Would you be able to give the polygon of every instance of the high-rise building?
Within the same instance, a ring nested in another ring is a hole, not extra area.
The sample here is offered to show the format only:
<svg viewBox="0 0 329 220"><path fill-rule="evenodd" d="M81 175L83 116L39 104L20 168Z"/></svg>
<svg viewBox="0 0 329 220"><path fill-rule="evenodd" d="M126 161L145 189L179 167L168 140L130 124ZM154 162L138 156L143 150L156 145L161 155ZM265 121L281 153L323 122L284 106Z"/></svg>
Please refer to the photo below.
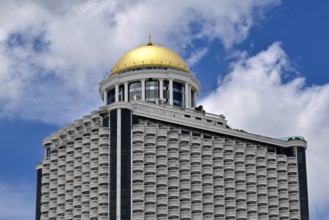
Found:
<svg viewBox="0 0 329 220"><path fill-rule="evenodd" d="M108 77L100 83L100 93L104 102L103 106L48 137L43 142L45 153L41 163L37 164L37 186L36 219L123 219L220 219L261 219L280 219L305 220L309 219L305 151L307 142L301 137L290 137L286 139L277 139L254 134L230 128L224 116L207 113L200 107L196 107L197 97L200 91L200 84L181 57L167 48L149 42L144 46L129 51L117 61Z"/></svg>

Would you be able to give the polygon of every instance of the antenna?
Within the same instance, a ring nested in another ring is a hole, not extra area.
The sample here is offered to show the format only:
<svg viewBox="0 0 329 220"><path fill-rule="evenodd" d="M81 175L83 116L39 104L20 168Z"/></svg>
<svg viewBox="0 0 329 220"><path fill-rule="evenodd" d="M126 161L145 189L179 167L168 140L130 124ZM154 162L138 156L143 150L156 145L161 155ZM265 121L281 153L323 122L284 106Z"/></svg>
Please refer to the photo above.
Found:
<svg viewBox="0 0 329 220"><path fill-rule="evenodd" d="M149 41L151 41L151 33L149 33Z"/></svg>
<svg viewBox="0 0 329 220"><path fill-rule="evenodd" d="M318 220L318 207L316 203L316 220Z"/></svg>

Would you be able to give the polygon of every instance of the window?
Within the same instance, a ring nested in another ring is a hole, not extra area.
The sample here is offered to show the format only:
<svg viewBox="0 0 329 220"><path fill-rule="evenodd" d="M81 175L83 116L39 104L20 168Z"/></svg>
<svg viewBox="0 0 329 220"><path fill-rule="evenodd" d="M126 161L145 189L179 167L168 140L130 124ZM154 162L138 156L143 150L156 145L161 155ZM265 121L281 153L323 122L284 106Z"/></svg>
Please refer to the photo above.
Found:
<svg viewBox="0 0 329 220"><path fill-rule="evenodd" d="M173 103L175 106L179 106L183 107L184 105L184 89L185 89L183 85L183 84L177 82L173 82Z"/></svg>
<svg viewBox="0 0 329 220"><path fill-rule="evenodd" d="M159 98L159 82L157 81L151 80L147 80L145 84L145 101L147 102L151 102L155 103Z"/></svg>
<svg viewBox="0 0 329 220"><path fill-rule="evenodd" d="M108 94L108 104L114 103L115 101L115 89L113 89L109 91Z"/></svg>
<svg viewBox="0 0 329 220"><path fill-rule="evenodd" d="M137 100L141 98L141 82L137 81L139 82L133 82L129 84L129 101L133 100Z"/></svg>

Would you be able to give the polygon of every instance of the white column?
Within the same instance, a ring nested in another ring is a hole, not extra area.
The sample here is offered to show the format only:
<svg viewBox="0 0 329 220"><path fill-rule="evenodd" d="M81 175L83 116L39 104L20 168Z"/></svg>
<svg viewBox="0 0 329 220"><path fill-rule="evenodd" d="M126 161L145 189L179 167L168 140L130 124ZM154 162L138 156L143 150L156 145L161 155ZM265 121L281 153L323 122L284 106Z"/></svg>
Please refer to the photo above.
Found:
<svg viewBox="0 0 329 220"><path fill-rule="evenodd" d="M144 101L145 101L145 80L143 80L145 79L141 80L141 84L142 94L141 100Z"/></svg>
<svg viewBox="0 0 329 220"><path fill-rule="evenodd" d="M169 82L169 104L172 105L173 105L173 79L170 79Z"/></svg>
<svg viewBox="0 0 329 220"><path fill-rule="evenodd" d="M119 100L119 86L117 83L115 86L115 102L118 102Z"/></svg>
<svg viewBox="0 0 329 220"><path fill-rule="evenodd" d="M104 98L103 102L104 100L104 105L107 106L108 104L108 91L106 90L104 90L103 95L103 100Z"/></svg>
<svg viewBox="0 0 329 220"><path fill-rule="evenodd" d="M193 86L189 85L188 92L188 96L189 108L192 108L192 97L191 90L192 92L192 87Z"/></svg>
<svg viewBox="0 0 329 220"><path fill-rule="evenodd" d="M195 108L197 105L197 91L194 92L194 98L193 96L194 100Z"/></svg>
<svg viewBox="0 0 329 220"><path fill-rule="evenodd" d="M185 108L189 108L189 85L186 81L185 86Z"/></svg>
<svg viewBox="0 0 329 220"><path fill-rule="evenodd" d="M117 109L117 151L117 162L116 185L116 190L117 194L116 197L117 201L116 208L116 219L119 220L121 219L121 109Z"/></svg>
<svg viewBox="0 0 329 220"><path fill-rule="evenodd" d="M160 89L159 94L159 98L162 102L163 98L163 79L159 79L159 91Z"/></svg>
<svg viewBox="0 0 329 220"><path fill-rule="evenodd" d="M129 99L128 98L129 95L128 90L128 82L125 82L124 85L124 101L127 102L128 102Z"/></svg>

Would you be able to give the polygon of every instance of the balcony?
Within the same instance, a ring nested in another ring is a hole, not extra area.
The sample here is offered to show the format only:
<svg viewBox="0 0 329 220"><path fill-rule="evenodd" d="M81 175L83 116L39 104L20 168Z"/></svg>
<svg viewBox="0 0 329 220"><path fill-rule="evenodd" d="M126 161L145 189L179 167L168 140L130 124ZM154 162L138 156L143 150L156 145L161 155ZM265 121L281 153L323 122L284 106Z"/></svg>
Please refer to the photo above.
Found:
<svg viewBox="0 0 329 220"><path fill-rule="evenodd" d="M246 181L246 177L244 173L241 174L241 173L237 174L236 174L235 178L236 182L245 182Z"/></svg>
<svg viewBox="0 0 329 220"><path fill-rule="evenodd" d="M142 173L133 173L133 181L138 181L142 182L144 179L144 174Z"/></svg>
<svg viewBox="0 0 329 220"><path fill-rule="evenodd" d="M237 219L247 219L248 215L247 216L247 212L243 211L238 211L237 214Z"/></svg>
<svg viewBox="0 0 329 220"><path fill-rule="evenodd" d="M157 205L166 206L168 205L168 199L166 194L164 197L157 197Z"/></svg>
<svg viewBox="0 0 329 220"><path fill-rule="evenodd" d="M99 155L102 156L108 156L109 154L109 150L108 146L100 146L99 149Z"/></svg>
<svg viewBox="0 0 329 220"><path fill-rule="evenodd" d="M145 178L145 183L154 183L155 184L156 183L156 179L155 175L146 175Z"/></svg>
<svg viewBox="0 0 329 220"><path fill-rule="evenodd" d="M278 164L277 168L278 172L286 172L287 171L287 167L286 164Z"/></svg>
<svg viewBox="0 0 329 220"><path fill-rule="evenodd" d="M265 159L266 157L266 152L264 151L257 150L256 153L257 159Z"/></svg>
<svg viewBox="0 0 329 220"><path fill-rule="evenodd" d="M96 161L90 161L90 169L93 170L97 170L98 168L98 162Z"/></svg>
<svg viewBox="0 0 329 220"><path fill-rule="evenodd" d="M77 150L81 150L82 148L82 141L80 140L76 140L74 143L74 149Z"/></svg>
<svg viewBox="0 0 329 220"><path fill-rule="evenodd" d="M133 162L143 162L144 160L144 154L142 153L133 153L132 159L133 157Z"/></svg>
<svg viewBox="0 0 329 220"><path fill-rule="evenodd" d="M214 160L213 162L213 166L214 170L216 168L223 168L223 164L224 165L222 160Z"/></svg>
<svg viewBox="0 0 329 220"><path fill-rule="evenodd" d="M179 160L182 162L189 162L190 160L190 154L188 153L181 153L180 156Z"/></svg>
<svg viewBox="0 0 329 220"><path fill-rule="evenodd" d="M268 179L276 179L277 177L277 172L273 171L269 171L268 173L267 171L267 175Z"/></svg>
<svg viewBox="0 0 329 220"><path fill-rule="evenodd" d="M257 181L257 186L267 186L268 185L267 180L266 178L258 178Z"/></svg>
<svg viewBox="0 0 329 220"><path fill-rule="evenodd" d="M277 188L277 181L275 180L268 180L268 181L267 185L269 189L273 189L272 188L274 189Z"/></svg>
<svg viewBox="0 0 329 220"><path fill-rule="evenodd" d="M271 207L278 207L279 204L277 199L269 199L268 202L268 206Z"/></svg>
<svg viewBox="0 0 329 220"><path fill-rule="evenodd" d="M210 148L203 148L202 151L202 156L205 157L212 157L212 149Z"/></svg>
<svg viewBox="0 0 329 220"><path fill-rule="evenodd" d="M289 192L297 193L299 189L297 184L289 184Z"/></svg>
<svg viewBox="0 0 329 220"><path fill-rule="evenodd" d="M300 219L300 215L299 212L290 212L290 219L293 220L299 220Z"/></svg>
<svg viewBox="0 0 329 220"><path fill-rule="evenodd" d="M145 165L155 165L156 163L156 157L154 156L145 156Z"/></svg>
<svg viewBox="0 0 329 220"><path fill-rule="evenodd" d="M213 174L213 172L212 167L202 167L202 175L207 175L212 176Z"/></svg>
<svg viewBox="0 0 329 220"><path fill-rule="evenodd" d="M108 146L109 144L109 138L107 137L101 137L103 138L99 138L99 145L102 146Z"/></svg>
<svg viewBox="0 0 329 220"><path fill-rule="evenodd" d="M72 154L67 154L66 157L66 163L73 162L74 160L74 155Z"/></svg>
<svg viewBox="0 0 329 220"><path fill-rule="evenodd" d="M165 158L165 160L167 156L167 152L166 148L164 148L160 147L162 148L157 148L156 155L158 158Z"/></svg>
<svg viewBox="0 0 329 220"><path fill-rule="evenodd" d="M190 159L191 161L191 163L192 165L201 164L202 160L200 156L192 155Z"/></svg>
<svg viewBox="0 0 329 220"><path fill-rule="evenodd" d="M109 193L109 187L107 186L99 186L98 189L98 194L100 195L104 195Z"/></svg>
<svg viewBox="0 0 329 220"><path fill-rule="evenodd" d="M224 155L223 152L224 151L218 150L214 150L213 152L213 156L214 160L217 159L222 160Z"/></svg>
<svg viewBox="0 0 329 220"><path fill-rule="evenodd" d="M233 162L225 162L224 165L224 170L226 171L231 170L232 172L235 168L235 167Z"/></svg>
<svg viewBox="0 0 329 220"><path fill-rule="evenodd" d="M77 159L82 158L82 150L76 150L74 153L74 158Z"/></svg>
<svg viewBox="0 0 329 220"><path fill-rule="evenodd" d="M168 137L169 141L177 141L179 136L178 137L178 133L176 132L169 132Z"/></svg>
<svg viewBox="0 0 329 220"><path fill-rule="evenodd" d="M155 166L153 165L149 165L144 167L145 173L147 175L155 175L157 171Z"/></svg>
<svg viewBox="0 0 329 220"><path fill-rule="evenodd" d="M224 150L230 152L234 152L234 148L235 144L234 141L229 141L231 140L227 141L224 143Z"/></svg>
<svg viewBox="0 0 329 220"><path fill-rule="evenodd" d="M248 194L247 197L247 202L252 203L257 203L258 199L256 195L257 194ZM248 205L248 209L249 211L249 207Z"/></svg>
<svg viewBox="0 0 329 220"><path fill-rule="evenodd" d="M203 186L203 194L213 194L213 187L211 186Z"/></svg>
<svg viewBox="0 0 329 220"><path fill-rule="evenodd" d="M230 162L234 161L234 154L232 153L225 153L224 156L224 161L230 161Z"/></svg>
<svg viewBox="0 0 329 220"><path fill-rule="evenodd" d="M289 196L287 192L284 191L280 191L278 195L278 198L281 200L288 200Z"/></svg>
<svg viewBox="0 0 329 220"><path fill-rule="evenodd" d="M203 208L202 210L202 204L198 202L196 202L192 203L192 204L191 208L192 207L191 211L194 212L202 212Z"/></svg>
<svg viewBox="0 0 329 220"><path fill-rule="evenodd" d="M266 206L259 206L258 209L258 213L261 214L268 214L268 207Z"/></svg>
<svg viewBox="0 0 329 220"><path fill-rule="evenodd" d="M274 218L279 216L279 212L278 208L271 208L270 206L269 210L268 215L269 213L269 217L273 217Z"/></svg>
<svg viewBox="0 0 329 220"><path fill-rule="evenodd" d="M167 138L167 129L163 129L159 128L157 131L157 136L163 138Z"/></svg>
<svg viewBox="0 0 329 220"><path fill-rule="evenodd" d="M266 169L257 169L256 173L257 177L266 177L267 171L266 173Z"/></svg>
<svg viewBox="0 0 329 220"><path fill-rule="evenodd" d="M246 193L245 193L240 192L236 193L236 200L239 201L246 201Z"/></svg>
<svg viewBox="0 0 329 220"><path fill-rule="evenodd" d="M235 210L236 206L236 202L233 200L226 200L225 203L225 207L228 208L234 208Z"/></svg>
<svg viewBox="0 0 329 220"><path fill-rule="evenodd" d="M289 212L289 210L280 210L279 216L281 217L279 218L289 218L290 217Z"/></svg>
<svg viewBox="0 0 329 220"><path fill-rule="evenodd" d="M278 163L284 163L284 165L287 161L287 156L283 155L278 155L277 158Z"/></svg>
<svg viewBox="0 0 329 220"><path fill-rule="evenodd" d="M288 157L287 162L289 167L290 165L295 166L297 165L297 161L295 157Z"/></svg>
<svg viewBox="0 0 329 220"><path fill-rule="evenodd" d="M277 168L277 166L275 162L268 162L267 165L267 169L270 170L276 170Z"/></svg>
<svg viewBox="0 0 329 220"><path fill-rule="evenodd" d="M99 206L101 207L98 207L98 214L100 215L107 214L109 212L108 207L104 206L106 207Z"/></svg>
<svg viewBox="0 0 329 220"><path fill-rule="evenodd" d="M237 202L236 204L236 208L238 211L241 210L247 210L247 206L246 202Z"/></svg>
<svg viewBox="0 0 329 220"><path fill-rule="evenodd" d="M225 199L235 199L235 191L233 190L226 190L225 193Z"/></svg>
<svg viewBox="0 0 329 220"><path fill-rule="evenodd" d="M245 161L246 166L255 166L256 162L257 161L253 158L249 158L247 157Z"/></svg>
<svg viewBox="0 0 329 220"><path fill-rule="evenodd" d="M299 198L299 194L297 193L289 193L289 201L292 202L298 202Z"/></svg>
<svg viewBox="0 0 329 220"><path fill-rule="evenodd" d="M181 201L180 204L180 209L183 210L190 210L191 208L191 202L189 201Z"/></svg>
<svg viewBox="0 0 329 220"><path fill-rule="evenodd" d="M168 159L174 159L178 160L179 158L179 152L174 150L175 151L168 151Z"/></svg>
<svg viewBox="0 0 329 220"><path fill-rule="evenodd" d="M278 182L278 189L281 190L288 190L288 186L287 182Z"/></svg>
<svg viewBox="0 0 329 220"><path fill-rule="evenodd" d="M180 213L178 209L170 209L170 207L168 211L169 211L168 217L171 219L172 219L176 218L174 219L178 218L177 219L180 217Z"/></svg>

